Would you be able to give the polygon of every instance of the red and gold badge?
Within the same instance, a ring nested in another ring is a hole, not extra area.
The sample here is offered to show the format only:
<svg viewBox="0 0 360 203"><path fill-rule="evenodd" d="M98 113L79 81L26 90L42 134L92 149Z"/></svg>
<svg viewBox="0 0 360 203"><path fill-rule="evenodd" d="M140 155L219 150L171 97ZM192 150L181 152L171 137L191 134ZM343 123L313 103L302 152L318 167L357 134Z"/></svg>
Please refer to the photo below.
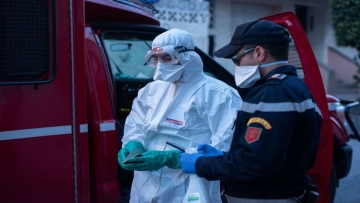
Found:
<svg viewBox="0 0 360 203"><path fill-rule="evenodd" d="M254 117L250 118L247 124L248 127L251 123L258 123L263 125L266 130L271 129L272 129L272 127L270 123L266 120L262 118L258 117Z"/></svg>
<svg viewBox="0 0 360 203"><path fill-rule="evenodd" d="M246 130L245 138L246 140L249 144L254 142L258 140L262 131L262 129L260 128L252 127L248 127L247 132Z"/></svg>

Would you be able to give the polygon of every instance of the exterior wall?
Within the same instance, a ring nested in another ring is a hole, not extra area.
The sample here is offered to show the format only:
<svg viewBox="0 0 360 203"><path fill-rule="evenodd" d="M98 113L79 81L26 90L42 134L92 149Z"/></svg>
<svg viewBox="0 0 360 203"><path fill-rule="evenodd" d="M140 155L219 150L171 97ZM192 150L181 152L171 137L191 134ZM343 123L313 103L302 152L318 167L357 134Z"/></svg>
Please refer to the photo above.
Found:
<svg viewBox="0 0 360 203"><path fill-rule="evenodd" d="M336 75L335 78L336 81L341 83L345 85L350 85L354 82L353 79L353 75L356 74L357 68L358 67L354 64L352 59L345 56L340 52L333 48L329 47L327 50L328 56L328 65L335 68Z"/></svg>
<svg viewBox="0 0 360 203"><path fill-rule="evenodd" d="M208 0L214 4L212 12L212 27L208 28L210 17L200 17L208 15L204 9L209 9L209 2L202 0L174 0L170 1L164 0L159 0L159 2L152 4L159 10L167 8L160 6L177 4L178 14L184 13L185 8L183 4L202 4L208 6L201 6L201 9L194 10L191 12L203 12L203 14L198 13L198 23L193 24L170 21L164 21L163 16L158 15L162 26L167 28L178 27L189 31L194 37L196 45L201 48L204 52L209 54L209 43L208 36L214 36L214 45L213 50L215 51L229 43L237 25L269 15L287 11L295 12L296 5L307 6L307 18L308 24L306 28L308 38L316 58L319 63L320 71L324 81L325 88L328 93L334 92L334 85L329 81L341 80L343 84L350 84L354 82L353 76L356 72L357 68L349 68L354 66L348 58L353 59L357 54L357 50L353 48L337 46L333 30L331 24L330 0L290 0L286 1L278 0ZM233 75L235 67L231 60L218 58L214 59ZM343 59L334 60L333 54L330 49L336 49L339 53L337 57L343 57ZM170 18L169 13L167 13L167 18Z"/></svg>
<svg viewBox="0 0 360 203"><path fill-rule="evenodd" d="M265 16L287 11L295 12L295 5L301 5L310 7L308 16L313 16L314 22L313 29L309 29L309 40L314 50L315 55L318 60L323 61L324 40L317 40L320 39L324 39L325 32L323 27L325 26L324 19L326 15L324 15L323 8L328 5L328 0L309 1L299 0L291 0L287 1L275 0L227 0L217 1L215 0L214 17L214 28L209 30L209 34L215 35L215 44L214 51L229 43L232 35L235 29L235 25L260 18ZM215 60L225 67L230 73L234 73L235 65L229 60L216 58ZM233 22L238 16L238 22ZM268 11L262 7L269 7Z"/></svg>
<svg viewBox="0 0 360 203"><path fill-rule="evenodd" d="M319 66L319 68L322 79L326 93L330 94L334 94L334 84L335 86L333 79L334 81L335 74L335 70L331 67L324 64L325 63L318 62Z"/></svg>
<svg viewBox="0 0 360 203"><path fill-rule="evenodd" d="M169 1L165 0L160 0L152 5L160 12L154 15L159 19L161 26L168 29L175 28L184 29L190 33L193 37L196 46L201 49L206 53L207 53L209 42L208 38L209 34L209 25L210 17L209 6L209 2L201 0L173 0Z"/></svg>
<svg viewBox="0 0 360 203"><path fill-rule="evenodd" d="M325 48L323 52L323 53L325 56L326 57L324 61L327 61L328 54L326 48L331 47L335 49L340 53L347 57L352 59L353 58L358 54L357 50L355 48L347 47L339 47L336 42L335 35L334 31L331 25L331 15L329 15L329 16L326 20L326 29L325 33L326 33L324 42L325 40L326 50Z"/></svg>
<svg viewBox="0 0 360 203"><path fill-rule="evenodd" d="M325 2L324 4L316 6L309 6L308 15L308 20L309 22L307 28L307 36L312 47L315 56L317 60L324 63L325 61L325 56L324 51L326 48L326 46L324 38L327 34L326 30L327 26L331 21L329 3Z"/></svg>
<svg viewBox="0 0 360 203"><path fill-rule="evenodd" d="M214 51L229 43L234 30L235 29L231 27L232 23L230 19L231 19L231 12L229 12L229 11L231 7L231 1L229 0L225 0L217 1L215 0L214 4L213 17L213 28L209 30L209 33L214 36ZM222 65L226 69L232 74L234 74L235 65L229 60L218 58L213 58Z"/></svg>
<svg viewBox="0 0 360 203"><path fill-rule="evenodd" d="M352 76L357 72L353 64L346 59L340 60L335 63L329 61L328 48L333 47L341 53L341 57L352 58L357 54L356 50L351 48L337 47L334 32L331 25L331 16L329 0L318 0L314 1L310 0L291 0L287 1L275 0L227 0L217 1L215 0L214 17L214 25L213 29L210 29L209 34L215 36L215 44L214 51L228 44L235 29L234 19L238 16L238 24L239 24L265 16L280 12L291 11L295 12L295 6L299 5L308 7L308 12L307 17L308 25L306 28L307 32L307 36L312 47L315 57L319 63L320 71L322 75L325 88L328 93L333 93L335 87L331 81L338 78L342 80L344 84L349 84L353 82ZM231 73L234 73L235 66L230 60L214 58ZM271 9L262 9L264 6ZM251 11L243 10L247 8L252 10ZM341 68L345 65L350 68Z"/></svg>

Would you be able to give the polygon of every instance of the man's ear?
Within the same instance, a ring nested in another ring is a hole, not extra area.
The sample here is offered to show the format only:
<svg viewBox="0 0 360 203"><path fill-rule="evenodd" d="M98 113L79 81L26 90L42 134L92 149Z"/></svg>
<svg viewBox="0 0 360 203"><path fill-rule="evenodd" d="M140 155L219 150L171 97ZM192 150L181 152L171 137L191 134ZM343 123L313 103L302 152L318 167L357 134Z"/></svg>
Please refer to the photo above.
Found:
<svg viewBox="0 0 360 203"><path fill-rule="evenodd" d="M256 46L255 51L254 49L255 57L256 57L258 61L262 62L265 61L266 56L266 52L264 48L260 46Z"/></svg>

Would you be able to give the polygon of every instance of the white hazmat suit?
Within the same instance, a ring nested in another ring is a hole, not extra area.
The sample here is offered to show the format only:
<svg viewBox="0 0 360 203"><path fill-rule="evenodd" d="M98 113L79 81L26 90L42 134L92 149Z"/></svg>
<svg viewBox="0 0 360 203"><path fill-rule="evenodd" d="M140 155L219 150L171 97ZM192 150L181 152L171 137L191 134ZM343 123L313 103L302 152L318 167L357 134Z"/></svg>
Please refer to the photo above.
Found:
<svg viewBox="0 0 360 203"><path fill-rule="evenodd" d="M181 64L175 65L165 65L160 62L157 63L157 69L154 76L155 81L148 84L138 92L138 96L134 99L132 109L127 119L124 127L123 146L130 141L134 140L142 143L145 149L163 151L176 149L166 144L166 140L186 147L195 147L199 144L209 144L222 151L229 151L233 133L232 127L237 115L237 111L241 109L242 101L237 91L221 81L205 75L203 71L203 64L199 55L193 51L180 52L173 52ZM134 178L131 191L131 203L145 203L156 202L173 203L182 202L189 183L189 176L180 169L173 169L166 166L156 171L134 171ZM195 48L192 36L186 31L178 29L172 29L157 36L153 41L152 48L161 47L174 47L183 46L190 50ZM219 181L207 181L208 189L213 203L220 203L220 186ZM175 69L166 72L166 67Z"/></svg>

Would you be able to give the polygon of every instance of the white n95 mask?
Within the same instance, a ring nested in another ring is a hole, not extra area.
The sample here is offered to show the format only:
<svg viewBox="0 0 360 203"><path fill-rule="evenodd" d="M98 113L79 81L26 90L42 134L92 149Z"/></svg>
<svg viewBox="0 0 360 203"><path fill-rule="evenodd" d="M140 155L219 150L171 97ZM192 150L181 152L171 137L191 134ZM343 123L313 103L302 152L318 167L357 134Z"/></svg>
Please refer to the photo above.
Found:
<svg viewBox="0 0 360 203"><path fill-rule="evenodd" d="M259 72L258 65L254 66L236 66L235 73L235 81L237 86L241 88L247 88L253 86L256 81L260 80L261 77Z"/></svg>
<svg viewBox="0 0 360 203"><path fill-rule="evenodd" d="M162 80L168 82L174 82L178 80L179 80L182 75L184 67L183 65L166 64L159 62L157 65L157 67L155 73L153 77L154 80Z"/></svg>
<svg viewBox="0 0 360 203"><path fill-rule="evenodd" d="M259 68L261 68L273 65L280 64L286 64L289 62L287 61L277 61L269 63L260 65L250 66L236 66L235 73L235 81L237 86L241 88L247 88L252 87L255 83L257 81L261 79L260 73L259 72Z"/></svg>

